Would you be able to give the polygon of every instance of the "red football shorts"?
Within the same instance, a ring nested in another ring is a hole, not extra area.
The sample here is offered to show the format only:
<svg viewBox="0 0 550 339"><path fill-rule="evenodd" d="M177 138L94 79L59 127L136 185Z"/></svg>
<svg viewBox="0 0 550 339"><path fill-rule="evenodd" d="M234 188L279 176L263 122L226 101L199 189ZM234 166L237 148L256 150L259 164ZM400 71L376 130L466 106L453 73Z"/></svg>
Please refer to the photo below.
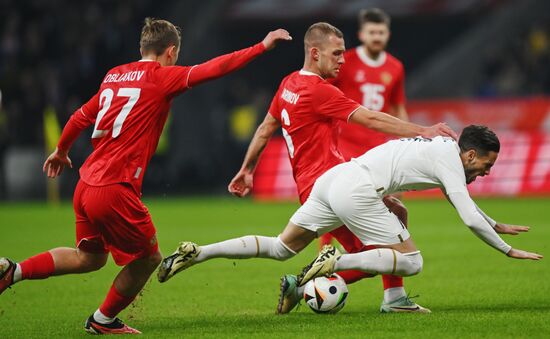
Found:
<svg viewBox="0 0 550 339"><path fill-rule="evenodd" d="M104 186L91 186L80 180L77 185L74 193L73 204L76 217L76 246L83 251L94 253L111 253L116 264L120 266L124 266L135 260L153 255L159 250L156 235L156 230L147 209L130 185L124 184L115 184Z"/></svg>

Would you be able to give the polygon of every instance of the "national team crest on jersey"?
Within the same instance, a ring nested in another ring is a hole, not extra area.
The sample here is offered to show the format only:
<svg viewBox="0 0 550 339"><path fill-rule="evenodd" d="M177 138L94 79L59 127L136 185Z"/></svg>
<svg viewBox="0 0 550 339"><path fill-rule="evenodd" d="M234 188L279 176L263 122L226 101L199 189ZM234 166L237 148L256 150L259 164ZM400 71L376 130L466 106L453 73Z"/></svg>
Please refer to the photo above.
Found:
<svg viewBox="0 0 550 339"><path fill-rule="evenodd" d="M355 77L355 81L360 83L365 82L366 78L365 77L365 72L363 70L359 70L358 72L357 70Z"/></svg>
<svg viewBox="0 0 550 339"><path fill-rule="evenodd" d="M381 80L383 84L388 85L390 84L393 78L391 74L388 72L382 72L380 75L380 80Z"/></svg>

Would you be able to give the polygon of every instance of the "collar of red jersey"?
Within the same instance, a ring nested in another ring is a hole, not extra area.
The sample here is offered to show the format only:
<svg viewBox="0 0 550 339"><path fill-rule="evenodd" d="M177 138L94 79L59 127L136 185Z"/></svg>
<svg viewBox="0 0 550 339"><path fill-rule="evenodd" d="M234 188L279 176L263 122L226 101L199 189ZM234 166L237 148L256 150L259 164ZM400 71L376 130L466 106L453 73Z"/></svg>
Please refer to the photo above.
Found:
<svg viewBox="0 0 550 339"><path fill-rule="evenodd" d="M321 78L322 79L323 79L320 75L309 71L307 71L303 69L302 68L299 72L300 75L313 76L317 76Z"/></svg>
<svg viewBox="0 0 550 339"><path fill-rule="evenodd" d="M156 60L148 59L140 59L142 60L138 60L138 62L153 62Z"/></svg>
<svg viewBox="0 0 550 339"><path fill-rule="evenodd" d="M361 45L356 48L356 52L360 60L366 64L367 66L374 67L378 67L382 66L385 62L387 57L386 51L382 51L377 59L375 60L369 57L366 52L364 47Z"/></svg>

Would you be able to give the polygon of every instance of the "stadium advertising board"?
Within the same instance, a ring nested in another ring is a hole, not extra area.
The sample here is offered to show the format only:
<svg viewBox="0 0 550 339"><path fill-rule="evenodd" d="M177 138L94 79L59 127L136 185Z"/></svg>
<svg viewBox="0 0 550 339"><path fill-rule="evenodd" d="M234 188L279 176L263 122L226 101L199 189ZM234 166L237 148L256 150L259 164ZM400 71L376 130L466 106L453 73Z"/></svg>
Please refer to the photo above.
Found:
<svg viewBox="0 0 550 339"><path fill-rule="evenodd" d="M501 142L501 151L497 162L489 176L479 178L468 187L472 195L487 196L550 195L550 99L539 97L524 99L508 99L412 101L406 105L412 121L424 125L429 125L444 121L457 131L470 124L478 124L487 125L497 133ZM254 189L255 197L266 199L295 199L297 195L285 144L282 137L274 137L267 146L261 159L255 176ZM408 196L421 196L440 195L434 190L423 192L410 192Z"/></svg>

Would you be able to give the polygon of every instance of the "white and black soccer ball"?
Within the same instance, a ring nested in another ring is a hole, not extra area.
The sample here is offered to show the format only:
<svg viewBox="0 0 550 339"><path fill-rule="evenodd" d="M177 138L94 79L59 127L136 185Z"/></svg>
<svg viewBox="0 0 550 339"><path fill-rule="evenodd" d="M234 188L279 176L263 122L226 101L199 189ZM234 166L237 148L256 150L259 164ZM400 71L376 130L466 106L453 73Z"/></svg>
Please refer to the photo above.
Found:
<svg viewBox="0 0 550 339"><path fill-rule="evenodd" d="M336 313L341 310L344 306L349 292L346 283L340 276L334 274L329 277L318 277L306 283L304 290L304 299L308 306L316 313Z"/></svg>

